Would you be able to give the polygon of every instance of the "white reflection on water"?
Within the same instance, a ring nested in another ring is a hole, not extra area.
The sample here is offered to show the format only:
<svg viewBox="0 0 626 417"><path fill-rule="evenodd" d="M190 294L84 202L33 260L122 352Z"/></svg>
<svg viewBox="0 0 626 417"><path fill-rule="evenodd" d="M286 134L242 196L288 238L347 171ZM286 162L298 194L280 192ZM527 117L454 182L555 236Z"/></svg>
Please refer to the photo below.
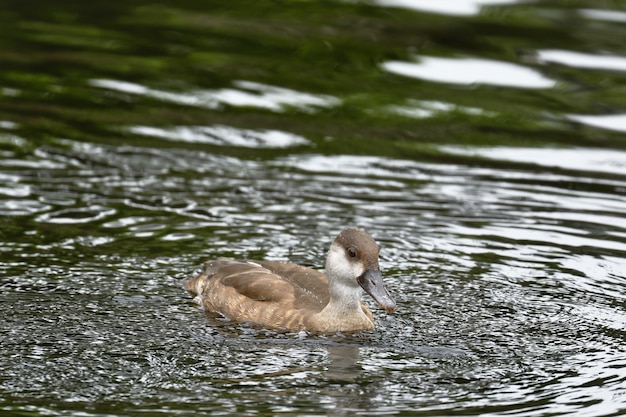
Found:
<svg viewBox="0 0 626 417"><path fill-rule="evenodd" d="M389 61L382 64L383 69L399 75L439 82L458 84L484 84L523 88L550 88L555 86L556 82L544 76L535 70L519 65L511 63L486 59L470 58L445 58L420 56L418 62Z"/></svg>
<svg viewBox="0 0 626 417"><path fill-rule="evenodd" d="M25 197L31 195L31 185L19 184L20 179L19 176L6 174L0 172L0 195L15 197Z"/></svg>
<svg viewBox="0 0 626 417"><path fill-rule="evenodd" d="M8 129L8 130L12 129L16 129L19 125L16 123L11 121L5 120L0 120L0 128L4 129Z"/></svg>
<svg viewBox="0 0 626 417"><path fill-rule="evenodd" d="M340 172L344 175L390 175L389 171L380 168L386 162L393 163L394 161L379 157L371 156L364 156L342 155L333 156L317 155L307 155L303 156L291 157L278 161L278 165L286 165L312 172ZM403 161L395 161L402 164ZM412 161L405 161L410 164Z"/></svg>
<svg viewBox="0 0 626 417"><path fill-rule="evenodd" d="M94 205L87 207L82 207L63 209L53 212L46 213L39 215L36 219L37 221L46 223L67 224L74 224L94 222L105 218L115 214L116 210L112 208L108 208L100 205Z"/></svg>
<svg viewBox="0 0 626 417"><path fill-rule="evenodd" d="M497 114L480 108L463 106L439 101L413 100L408 100L406 105L391 105L387 107L388 110L394 113L414 118L429 118L441 113L457 112L472 115L494 116Z"/></svg>
<svg viewBox="0 0 626 417"><path fill-rule="evenodd" d="M23 216L48 210L52 207L48 204L43 203L39 201L26 199L7 199L5 200L0 200L0 215L11 216Z"/></svg>
<svg viewBox="0 0 626 417"><path fill-rule="evenodd" d="M603 172L626 175L626 152L614 150L576 148L576 149L534 148L500 147L485 148L445 146L440 148L443 152L474 155L493 159L538 164L538 165L583 171ZM626 115L624 119L626 130Z"/></svg>
<svg viewBox="0 0 626 417"><path fill-rule="evenodd" d="M614 55L602 55L563 50L546 49L537 51L537 56L540 62L552 62L562 64L568 66L580 68L603 69L609 70L626 71L626 57Z"/></svg>
<svg viewBox="0 0 626 417"><path fill-rule="evenodd" d="M562 233L554 231L544 230L544 228L534 229L532 225L522 225L522 227L516 227L510 224L505 224L499 225L496 224L488 226L483 226L479 228L454 225L447 228L455 234L478 237L489 236L496 236L507 239L512 241L525 242L531 241L536 242L549 242L560 246L569 247L594 247L626 252L626 244L608 240L592 239L579 236L569 233Z"/></svg>
<svg viewBox="0 0 626 417"><path fill-rule="evenodd" d="M237 90L223 89L221 95L222 101L233 106L254 106L254 103L258 103L258 107L266 107L272 110L278 111L283 110L285 106L291 106L306 110L313 110L314 107L332 107L340 104L340 100L335 97L327 95L316 95L308 93L304 93L282 87L278 87L251 81L238 80L233 82L233 84L243 90L247 90L255 92L254 94ZM226 99L227 94L231 94L234 92L237 94Z"/></svg>
<svg viewBox="0 0 626 417"><path fill-rule="evenodd" d="M375 0L375 4L385 7L396 7L450 15L474 15L479 13L483 5L495 5L519 3L519 0L445 0L441 1L425 0Z"/></svg>
<svg viewBox="0 0 626 417"><path fill-rule="evenodd" d="M282 87L278 87L250 81L239 80L232 82L239 89L231 88L226 88L214 90L195 90L179 93L154 89L139 84L116 80L104 79L91 79L88 84L97 87L149 97L178 104L216 109L225 105L245 107L256 107L278 112L283 111L290 107L298 108L312 113L318 107L331 107L340 103L339 99L326 95L317 95L305 93Z"/></svg>
<svg viewBox="0 0 626 417"><path fill-rule="evenodd" d="M604 129L617 131L626 132L626 114L617 114L613 115L567 115L567 118L583 124Z"/></svg>
<svg viewBox="0 0 626 417"><path fill-rule="evenodd" d="M259 130L241 129L228 126L218 125L213 126L181 126L167 129L148 126L133 126L128 129L131 133L156 137L172 141L177 141L191 143L201 143L218 145L260 148L279 148L309 144L310 142L303 137L291 133L274 130Z"/></svg>
<svg viewBox="0 0 626 417"><path fill-rule="evenodd" d="M583 16L592 19L609 21L620 22L626 22L626 12L622 12L613 10L589 9L582 9L578 12Z"/></svg>

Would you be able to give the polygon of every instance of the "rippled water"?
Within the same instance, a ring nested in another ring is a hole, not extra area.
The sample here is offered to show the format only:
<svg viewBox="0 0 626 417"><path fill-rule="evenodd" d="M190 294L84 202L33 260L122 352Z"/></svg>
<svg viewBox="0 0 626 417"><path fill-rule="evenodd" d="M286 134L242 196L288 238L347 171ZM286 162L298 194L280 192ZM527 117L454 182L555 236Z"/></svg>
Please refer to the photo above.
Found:
<svg viewBox="0 0 626 417"><path fill-rule="evenodd" d="M181 4L86 6L68 4L51 12L47 2L27 11L15 4L0 15L5 28L0 94L0 409L5 415L524 415L617 415L626 409L626 143L624 139L624 12L582 2L566 6L508 1L454 1L450 10L435 2L382 1L282 8L266 2L242 6L187 2ZM363 227L381 243L381 265L388 288L398 303L397 313L388 317L368 299L377 319L377 330L354 334L318 335L276 332L208 316L195 306L180 284L211 257L224 256L289 260L321 269L330 240L345 226Z"/></svg>

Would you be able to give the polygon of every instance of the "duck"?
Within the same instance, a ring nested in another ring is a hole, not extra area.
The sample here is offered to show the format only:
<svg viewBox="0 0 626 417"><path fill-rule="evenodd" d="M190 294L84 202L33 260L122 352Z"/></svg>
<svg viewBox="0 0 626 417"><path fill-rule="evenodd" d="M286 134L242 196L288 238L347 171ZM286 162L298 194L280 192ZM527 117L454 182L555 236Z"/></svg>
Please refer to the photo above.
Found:
<svg viewBox="0 0 626 417"><path fill-rule="evenodd" d="M347 228L340 233L331 244L326 257L325 273L289 262L281 261L218 259L207 261L199 274L184 283L196 302L208 312L216 313L234 322L241 323L253 323L269 329L323 333L352 332L375 329L374 315L361 300L364 290L389 314L395 311L396 303L385 288L379 266L379 247L373 238L363 230L355 228Z"/></svg>

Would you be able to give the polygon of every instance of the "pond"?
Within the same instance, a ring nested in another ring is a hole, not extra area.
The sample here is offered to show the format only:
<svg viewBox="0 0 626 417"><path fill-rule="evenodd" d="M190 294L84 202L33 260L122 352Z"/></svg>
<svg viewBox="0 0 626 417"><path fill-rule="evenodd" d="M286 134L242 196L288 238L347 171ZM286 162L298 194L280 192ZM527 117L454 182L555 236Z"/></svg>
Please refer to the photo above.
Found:
<svg viewBox="0 0 626 417"><path fill-rule="evenodd" d="M295 2L162 1L158 2L6 2L0 13L0 307L0 410L7 415L40 416L285 415L425 415L610 416L626 411L626 57L626 2L472 1L431 2L390 0ZM339 231L352 225L368 231L381 246L381 269L388 289L398 303L396 312L389 316L365 297L378 322L375 330L346 334L280 332L204 314L181 286L207 259L222 257L291 261L322 270L329 245Z"/></svg>

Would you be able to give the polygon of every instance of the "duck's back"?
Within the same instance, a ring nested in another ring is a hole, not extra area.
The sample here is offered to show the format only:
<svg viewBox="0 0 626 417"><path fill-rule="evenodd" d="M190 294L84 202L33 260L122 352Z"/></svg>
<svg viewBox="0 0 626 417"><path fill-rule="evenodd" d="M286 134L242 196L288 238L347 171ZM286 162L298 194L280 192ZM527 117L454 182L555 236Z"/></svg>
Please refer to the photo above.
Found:
<svg viewBox="0 0 626 417"><path fill-rule="evenodd" d="M320 312L329 301L328 280L325 275L317 271L286 262L256 261L240 261L225 259L219 259L205 263L205 268L203 272L186 283L187 289L196 296L196 301L208 311L216 312L232 320L239 322L254 322L268 327L294 329L306 328L307 318Z"/></svg>

